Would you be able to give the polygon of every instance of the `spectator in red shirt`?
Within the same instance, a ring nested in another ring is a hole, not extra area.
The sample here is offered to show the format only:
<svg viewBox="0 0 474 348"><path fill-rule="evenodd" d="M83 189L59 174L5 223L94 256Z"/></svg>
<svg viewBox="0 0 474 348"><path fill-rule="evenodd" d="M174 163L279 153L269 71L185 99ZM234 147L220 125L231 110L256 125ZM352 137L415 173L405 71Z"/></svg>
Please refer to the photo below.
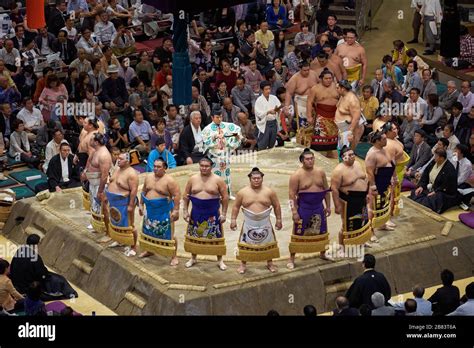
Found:
<svg viewBox="0 0 474 348"><path fill-rule="evenodd" d="M168 75L172 75L172 70L169 62L163 62L161 68L158 72L156 72L153 84L156 89L158 90L163 86L166 84L166 78Z"/></svg>
<svg viewBox="0 0 474 348"><path fill-rule="evenodd" d="M228 59L222 59L221 61L221 65L222 71L221 71L216 74L216 81L224 81L226 84L228 94L230 95L231 93L232 88L236 85L237 78L238 76L236 72L231 69L231 67L230 63Z"/></svg>

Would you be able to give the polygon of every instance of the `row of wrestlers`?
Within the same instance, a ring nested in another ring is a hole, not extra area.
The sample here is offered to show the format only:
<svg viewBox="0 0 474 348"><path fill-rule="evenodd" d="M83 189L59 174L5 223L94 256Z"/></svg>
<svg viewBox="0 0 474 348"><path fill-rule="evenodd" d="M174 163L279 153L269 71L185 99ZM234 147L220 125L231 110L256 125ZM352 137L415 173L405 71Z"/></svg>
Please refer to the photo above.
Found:
<svg viewBox="0 0 474 348"><path fill-rule="evenodd" d="M226 220L229 198L228 190L223 179L212 173L213 160L205 156L199 163L200 172L189 178L183 195L174 177L166 173L167 163L159 159L154 162L154 171L146 176L141 194L138 200L138 174L130 165L128 154L121 154L117 161L117 167L110 176L108 185L104 189L105 195L96 188L101 185L97 175L88 175L89 191L83 190L84 209L90 209L92 216L91 222L95 231L108 234L105 241L113 240L115 245L126 245L126 255L136 255L137 239L143 252L138 257L145 257L154 254L171 257L171 266L177 266L177 240L174 234L174 223L179 217L179 209L182 196L183 217L187 224L183 250L192 254L192 258L186 263L186 267L192 267L197 261L197 255L217 255L219 269L224 270L228 268L223 261L226 250L223 225ZM293 226L289 249L291 257L287 267L291 269L295 268L295 254L300 253L319 253L323 259L330 259L325 253L329 245L329 235L327 227L327 218L331 213L331 190L336 212L341 215L343 225L338 238L341 245L359 245L376 240L373 229L385 226L392 215L398 215L399 179L394 183L393 176L399 172L403 173L403 165L379 168L375 172L374 183L370 183L370 177L355 158L353 150L345 146L340 152L341 161L332 172L330 188L323 170L315 166L315 155L310 149L305 149L299 158L302 166L289 178L289 201L292 212ZM249 184L237 193L231 215L231 230L237 230L236 219L241 209L245 218L239 236L237 259L241 261L238 273L245 273L247 262L267 261L267 268L272 272L278 270L271 260L281 257L270 217L273 210L276 217L275 230L282 229L281 207L275 191L263 184L264 172L254 167L249 174ZM134 212L137 205L143 220L143 226L138 236L134 222ZM189 215L189 201L193 207Z"/></svg>

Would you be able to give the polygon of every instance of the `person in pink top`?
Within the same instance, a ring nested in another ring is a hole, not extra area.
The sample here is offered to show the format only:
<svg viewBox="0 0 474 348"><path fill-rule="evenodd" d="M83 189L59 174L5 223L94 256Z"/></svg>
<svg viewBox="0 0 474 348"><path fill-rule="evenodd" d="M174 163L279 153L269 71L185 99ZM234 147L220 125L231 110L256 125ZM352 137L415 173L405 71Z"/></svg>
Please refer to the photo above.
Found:
<svg viewBox="0 0 474 348"><path fill-rule="evenodd" d="M256 60L251 60L249 64L249 69L244 75L245 79L255 93L259 94L260 90L260 84L264 79L261 74L257 69L257 65Z"/></svg>
<svg viewBox="0 0 474 348"><path fill-rule="evenodd" d="M68 92L65 86L59 80L56 74L52 74L47 77L45 87L42 92L39 98L39 101L43 106L42 112L45 123L51 119L52 113L55 109L56 105L59 101L68 99Z"/></svg>

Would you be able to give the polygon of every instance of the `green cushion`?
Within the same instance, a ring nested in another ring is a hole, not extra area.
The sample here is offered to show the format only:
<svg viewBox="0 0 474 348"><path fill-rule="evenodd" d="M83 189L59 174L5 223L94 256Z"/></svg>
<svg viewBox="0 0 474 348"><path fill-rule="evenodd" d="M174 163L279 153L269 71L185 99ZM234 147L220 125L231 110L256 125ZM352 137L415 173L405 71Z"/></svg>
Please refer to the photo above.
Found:
<svg viewBox="0 0 474 348"><path fill-rule="evenodd" d="M36 169L27 169L29 170L25 170L11 173L9 176L21 183L25 183L27 182L26 178L28 177L40 175L42 176L40 177L47 180L47 176L42 172Z"/></svg>
<svg viewBox="0 0 474 348"><path fill-rule="evenodd" d="M38 184L46 183L48 182L47 179L41 178L42 179L37 179L28 181L25 183L27 187L36 192L36 190L35 189Z"/></svg>
<svg viewBox="0 0 474 348"><path fill-rule="evenodd" d="M7 177L7 180L0 180L0 187L3 188L14 185L18 184L17 183L16 181L12 179Z"/></svg>
<svg viewBox="0 0 474 348"><path fill-rule="evenodd" d="M16 195L16 199L18 200L20 199L27 198L35 196L35 193L25 185L21 185L23 186L20 186L9 188L14 191Z"/></svg>
<svg viewBox="0 0 474 348"><path fill-rule="evenodd" d="M365 159L367 153L372 146L372 144L368 143L359 143L356 148L355 151L356 156L360 157L361 159Z"/></svg>
<svg viewBox="0 0 474 348"><path fill-rule="evenodd" d="M23 162L20 160L21 161L16 161L15 158L10 158L12 157L8 156L7 155L8 165L12 166L17 165L25 163Z"/></svg>

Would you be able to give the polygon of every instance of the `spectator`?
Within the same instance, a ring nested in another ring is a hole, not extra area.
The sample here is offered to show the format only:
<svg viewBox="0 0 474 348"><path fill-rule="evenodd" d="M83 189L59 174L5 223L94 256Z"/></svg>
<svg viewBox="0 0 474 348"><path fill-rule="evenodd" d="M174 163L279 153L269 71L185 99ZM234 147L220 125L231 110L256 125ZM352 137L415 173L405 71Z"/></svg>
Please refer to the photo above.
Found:
<svg viewBox="0 0 474 348"><path fill-rule="evenodd" d="M249 65L252 60L256 60L258 69L263 73L272 68L271 67L270 61L266 55L261 43L256 42L254 31L249 30L244 33L245 42L243 46L241 46L240 51L242 55L244 64Z"/></svg>
<svg viewBox="0 0 474 348"><path fill-rule="evenodd" d="M257 144L257 140L255 134L255 128L251 121L249 121L248 114L242 111L238 113L238 124L241 128L242 135L241 148L246 149L253 151Z"/></svg>
<svg viewBox="0 0 474 348"><path fill-rule="evenodd" d="M113 111L125 107L128 102L128 94L125 83L124 79L118 76L119 71L117 65L111 65L108 67L107 74L110 76L102 83L102 91L101 96L106 108Z"/></svg>
<svg viewBox="0 0 474 348"><path fill-rule="evenodd" d="M195 63L197 67L202 69L206 71L208 78L214 77L215 72L216 68L215 61L216 58L214 53L212 50L212 44L210 40L203 40L200 45L200 52L196 54L196 58Z"/></svg>
<svg viewBox="0 0 474 348"><path fill-rule="evenodd" d="M148 120L148 113L146 109L144 108L143 104L143 100L141 99L139 94L135 93L134 93L130 95L129 100L129 105L123 112L124 119L125 123L125 128L128 130L131 123L133 122L134 118L134 111L136 110L140 110L143 114L144 118Z"/></svg>
<svg viewBox="0 0 474 348"><path fill-rule="evenodd" d="M91 66L92 70L88 72L90 84L92 87L95 96L96 95L100 95L102 91L102 86L103 82L109 77L102 71L101 66L101 64L99 60L94 60L96 61L93 61ZM120 71L118 76L122 77L124 76L120 76Z"/></svg>
<svg viewBox="0 0 474 348"><path fill-rule="evenodd" d="M315 317L317 316L317 312L316 308L312 305L306 305L303 310L303 312L305 317Z"/></svg>
<svg viewBox="0 0 474 348"><path fill-rule="evenodd" d="M333 313L334 313L334 316L360 316L360 311L355 308L351 308L349 304L349 302L347 298L343 296L338 296L336 299L336 308Z"/></svg>
<svg viewBox="0 0 474 348"><path fill-rule="evenodd" d="M10 136L12 132L13 134L14 129L13 125L15 120L17 119L15 115L12 114L12 110L10 105L5 103L6 104L0 104L0 109L1 113L0 118L0 132L3 136L3 139L6 147L8 148L10 143Z"/></svg>
<svg viewBox="0 0 474 348"><path fill-rule="evenodd" d="M48 180L48 187L50 192L60 192L64 189L77 187L81 186L79 175L79 168L74 160L74 156L71 152L71 146L65 141L60 144L60 153L52 157L48 166L47 172ZM42 190L37 188L37 192Z"/></svg>
<svg viewBox="0 0 474 348"><path fill-rule="evenodd" d="M16 87L14 82L11 76L11 74L9 70L5 68L5 63L2 58L1 60L0 58L0 77L4 77L7 79L8 83L7 85L10 87Z"/></svg>
<svg viewBox="0 0 474 348"><path fill-rule="evenodd" d="M14 43L11 39L7 39L4 43L4 47L0 51L0 59L4 60L5 65L13 74L13 76L19 72L21 64L17 63L21 59L19 50L14 47Z"/></svg>
<svg viewBox="0 0 474 348"><path fill-rule="evenodd" d="M202 120L202 125L204 126L208 124L209 123L208 118L211 112L209 105L205 98L201 95L199 95L199 89L193 86L192 89L192 103L191 108L195 103L196 110L201 112Z"/></svg>
<svg viewBox="0 0 474 348"><path fill-rule="evenodd" d="M150 146L149 142L153 132L149 123L149 122L143 119L143 114L139 109L135 109L133 113L134 119L129 128L129 137L132 147L138 150L140 153L145 154L150 151Z"/></svg>
<svg viewBox="0 0 474 348"><path fill-rule="evenodd" d="M457 101L461 103L463 106L463 111L461 111L465 114L468 114L474 106L474 95L470 90L471 86L469 81L463 81L461 84L461 92L458 97Z"/></svg>
<svg viewBox="0 0 474 348"><path fill-rule="evenodd" d="M410 91L409 96L405 104L405 107L403 111L405 116L411 115L415 121L419 122L428 112L428 103L424 99L420 97L420 90L414 86Z"/></svg>
<svg viewBox="0 0 474 348"><path fill-rule="evenodd" d="M167 105L170 103L172 103L173 91L173 82L172 75L167 75L165 79L165 83L160 89L161 92L165 94L168 102L166 105Z"/></svg>
<svg viewBox="0 0 474 348"><path fill-rule="evenodd" d="M88 73L92 72L92 67L90 61L87 59L86 50L82 48L79 48L77 54L78 52L78 54L77 58L72 61L69 68L73 68L77 69L78 73L84 72ZM94 64L99 66L100 69L100 66L98 59L97 61L94 61Z"/></svg>
<svg viewBox="0 0 474 348"><path fill-rule="evenodd" d="M24 25L18 24L15 27L15 36L11 37L15 48L21 52L25 51L26 46L24 42L26 38Z"/></svg>
<svg viewBox="0 0 474 348"><path fill-rule="evenodd" d="M402 87L402 95L404 95L409 94L412 88L416 88L421 91L422 87L423 87L423 83L421 78L417 71L418 70L418 66L416 62L417 61L410 60L407 65L407 72L405 80Z"/></svg>
<svg viewBox="0 0 474 348"><path fill-rule="evenodd" d="M410 178L414 178L417 170L421 168L428 163L431 157L431 150L429 145L425 141L426 137L426 133L420 129L414 130L413 145L410 155L410 159L407 165L407 169L406 176ZM406 130L401 133L405 134L407 127L402 124L401 128Z"/></svg>
<svg viewBox="0 0 474 348"><path fill-rule="evenodd" d="M201 115L199 111L193 111L190 115L190 122L183 130L180 134L179 143L179 151L180 155L185 162L185 164L191 164L199 162L204 156L202 149L202 142L203 140L201 134Z"/></svg>
<svg viewBox="0 0 474 348"><path fill-rule="evenodd" d="M274 70L270 70L265 73L265 77L268 82L270 82L271 86L271 94L276 95L277 95L277 90L281 88L284 88L282 83L276 78L276 73Z"/></svg>
<svg viewBox="0 0 474 348"><path fill-rule="evenodd" d="M198 90L200 95L204 97L207 102L211 102L211 98L212 90L210 80L207 76L207 74L205 70L201 68L202 69L198 69L197 74L197 78L193 80L192 86L196 87Z"/></svg>
<svg viewBox="0 0 474 348"><path fill-rule="evenodd" d="M370 129L374 119L377 111L379 107L379 102L377 98L373 94L373 88L369 85L365 85L362 89L362 95L359 99L361 106L362 113L367 121L366 127Z"/></svg>
<svg viewBox="0 0 474 348"><path fill-rule="evenodd" d="M10 137L10 142L9 155L17 161L21 161L27 163L29 167L33 168L37 168L40 162L40 159L32 154L27 134L24 130L24 124L22 120L17 119L13 124L13 131Z"/></svg>
<svg viewBox="0 0 474 348"><path fill-rule="evenodd" d="M132 79L136 77L136 73L134 69L130 66L130 59L124 56L123 56L119 58L119 77L122 77L125 81L127 89L130 89L130 83ZM102 75L105 76L104 79L105 81L106 75ZM99 69L100 73L103 73L100 71ZM101 84L100 82L99 87Z"/></svg>
<svg viewBox="0 0 474 348"><path fill-rule="evenodd" d="M211 99L211 103L213 107L220 108L223 104L224 99L228 97L227 88L225 81L217 81L216 84L216 89L213 94Z"/></svg>
<svg viewBox="0 0 474 348"><path fill-rule="evenodd" d="M170 37L166 37L163 39L163 43L161 47L157 47L155 50L153 54L153 64L154 62L156 68L160 68L163 62L167 62L171 63L172 61L172 54L173 42L171 38Z"/></svg>
<svg viewBox="0 0 474 348"><path fill-rule="evenodd" d="M118 25L117 32L113 35L110 43L113 53L117 56L126 56L135 53L136 49L135 44L135 40L131 31L125 27L126 26L122 23Z"/></svg>
<svg viewBox="0 0 474 348"><path fill-rule="evenodd" d="M104 45L102 48L102 56L100 60L102 72L106 73L109 66L111 65L115 65L118 67L120 64L118 60L113 53L112 48L108 45Z"/></svg>
<svg viewBox="0 0 474 348"><path fill-rule="evenodd" d="M462 189L466 189L471 188L470 179L473 173L472 166L472 162L468 158L470 154L469 149L466 145L462 144L458 144L454 151L454 162L457 174L457 182L458 188ZM460 207L464 210L468 211L470 207L470 203L473 193L469 193L467 194L460 194L462 195Z"/></svg>
<svg viewBox="0 0 474 348"><path fill-rule="evenodd" d="M55 36L57 36L61 28L65 26L65 15L67 8L65 0L56 0L56 7L49 12L49 17L47 23L48 31Z"/></svg>
<svg viewBox="0 0 474 348"><path fill-rule="evenodd" d="M457 187L451 183L457 182L456 171L452 163L447 160L447 154L445 149L435 149L434 160L426 168L423 172L419 181L416 189L413 190L409 198L439 214L456 205L458 201L457 196Z"/></svg>
<svg viewBox="0 0 474 348"><path fill-rule="evenodd" d="M441 272L441 278L443 286L437 289L435 293L427 300L433 304L433 316L443 316L448 314L454 311L459 307L460 301L460 293L458 288L453 285L454 279L454 274L449 270L446 269Z"/></svg>
<svg viewBox="0 0 474 348"><path fill-rule="evenodd" d="M147 163L146 172L153 172L154 164L157 159L161 159L166 162L167 168L171 169L176 167L176 161L173 155L166 148L166 144L164 138L158 138L155 145L155 149L151 151L148 156Z"/></svg>
<svg viewBox="0 0 474 348"><path fill-rule="evenodd" d="M53 139L47 143L45 150L45 161L42 168L45 173L46 173L49 165L50 160L55 156L59 154L60 146L64 139L64 135L62 130L58 128L53 130Z"/></svg>
<svg viewBox="0 0 474 348"><path fill-rule="evenodd" d="M404 79L403 73L401 69L396 65L393 64L392 57L389 55L385 55L382 61L385 66L383 69L383 74L385 79L389 79L395 83L395 88L399 89L403 83Z"/></svg>
<svg viewBox="0 0 474 348"><path fill-rule="evenodd" d="M45 56L49 55L53 53L52 47L56 37L54 34L48 32L47 28L45 27L44 27L39 29L39 33L36 37L35 40L36 45L39 50L41 55ZM61 24L64 25L64 22Z"/></svg>
<svg viewBox="0 0 474 348"><path fill-rule="evenodd" d="M267 52L267 57L271 60L278 58L283 61L286 57L288 53L288 49L286 45L285 36L285 35L284 31L280 31L274 36L274 40L269 43L269 46Z"/></svg>
<svg viewBox="0 0 474 348"><path fill-rule="evenodd" d="M68 33L64 30L60 30L58 34L57 38L52 44L52 49L55 53L60 52L60 57L65 64L68 65L72 63L75 59L77 55L77 50L75 45L72 40L68 39Z"/></svg>
<svg viewBox="0 0 474 348"><path fill-rule="evenodd" d="M287 13L285 7L281 4L280 0L272 0L270 6L269 4L266 10L266 18L270 28L272 30L285 28L289 26L289 23L287 19Z"/></svg>
<svg viewBox="0 0 474 348"><path fill-rule="evenodd" d="M323 47L326 45L330 47L328 43L329 42L329 38L328 35L324 34L320 34L316 39L317 43L313 47L311 50L311 59L317 58L316 57L322 52L324 53Z"/></svg>
<svg viewBox="0 0 474 348"><path fill-rule="evenodd" d="M442 149L446 151L447 153L447 159L454 165L452 152L448 149L449 145L449 141L445 138L440 138L436 144L435 144L431 150L432 156L432 157L423 167L419 168L415 174L415 177L418 181L421 177L421 176L425 170L429 165L435 161L435 151L438 149Z"/></svg>
<svg viewBox="0 0 474 348"><path fill-rule="evenodd" d="M223 100L222 106L221 113L223 117L223 121L225 122L237 124L238 120L237 116L240 111L240 108L234 105L233 106L232 99L229 97L225 97Z"/></svg>
<svg viewBox="0 0 474 348"><path fill-rule="evenodd" d="M233 67L238 69L241 59L239 52L238 54L238 49L235 43L233 42L227 42L224 46L224 51L220 58L222 62L222 59L227 59L229 62Z"/></svg>
<svg viewBox="0 0 474 348"><path fill-rule="evenodd" d="M421 120L420 125L425 132L429 135L433 135L438 127L443 127L446 122L444 118L443 119L444 114L443 110L439 106L439 98L437 94L428 94L428 107L425 115Z"/></svg>
<svg viewBox="0 0 474 348"><path fill-rule="evenodd" d="M455 147L460 143L459 140L454 133L453 126L452 124L447 124L443 129L443 135L442 137L446 138L449 142L448 152L454 153Z"/></svg>
<svg viewBox="0 0 474 348"><path fill-rule="evenodd" d="M418 316L417 307L418 307L417 302L413 299L407 299L404 304L405 314L407 316Z"/></svg>
<svg viewBox="0 0 474 348"><path fill-rule="evenodd" d="M320 34L325 34L328 36L329 40L329 45L334 49L336 48L338 41L342 39L343 37L343 31L341 27L337 26L337 17L336 15L331 13L327 18L327 25L322 28L320 32Z"/></svg>
<svg viewBox="0 0 474 348"><path fill-rule="evenodd" d="M45 123L51 119L56 108L57 103L62 99L67 100L69 95L65 85L61 83L56 74L52 74L47 77L45 86L39 98L39 101L43 106L42 112Z"/></svg>
<svg viewBox="0 0 474 348"><path fill-rule="evenodd" d="M10 265L8 261L0 259L0 306L6 311L11 313L13 312L22 310L24 305L24 298L14 287L12 282L8 276L10 271Z"/></svg>
<svg viewBox="0 0 474 348"><path fill-rule="evenodd" d="M441 94L440 98L439 99L439 105L441 108L449 113L450 112L453 105L457 100L459 95L459 91L457 90L456 85L454 81L448 81L447 84L447 90Z"/></svg>
<svg viewBox="0 0 474 348"><path fill-rule="evenodd" d="M94 32L95 36L100 44L105 45L110 45L113 37L116 32L115 26L109 19L109 15L107 11L103 11L99 16L99 21L95 24L94 28Z"/></svg>
<svg viewBox="0 0 474 348"><path fill-rule="evenodd" d="M108 124L108 131L109 147L116 147L122 150L129 146L127 131L125 128L122 128L120 122L117 117L110 117Z"/></svg>
<svg viewBox="0 0 474 348"><path fill-rule="evenodd" d="M382 96L382 101L388 102L388 99L391 103L391 107L395 104L399 104L401 107L401 105L403 101L403 97L400 92L397 91L395 82L392 80L384 80L383 84L384 92Z"/></svg>
<svg viewBox="0 0 474 348"><path fill-rule="evenodd" d="M474 282L472 282L466 286L465 293L467 300L464 304L460 305L456 310L446 315L451 316L473 316L474 314Z"/></svg>
<svg viewBox="0 0 474 348"><path fill-rule="evenodd" d="M158 90L163 86L166 84L166 79L168 76L172 76L172 70L170 64L170 63L165 62L163 63L162 64L161 69L155 73L153 81L153 86Z"/></svg>
<svg viewBox="0 0 474 348"><path fill-rule="evenodd" d="M370 306L366 304L362 304L359 309L361 316L366 317L367 317L371 316L371 312L372 310Z"/></svg>
<svg viewBox="0 0 474 348"><path fill-rule="evenodd" d="M67 35L67 38L73 42L74 44L77 42L78 36L78 32L74 25L75 20L74 19L73 20L71 15L69 15L66 17L65 26L60 29L66 31Z"/></svg>
<svg viewBox="0 0 474 348"><path fill-rule="evenodd" d="M298 47L303 50L311 50L311 49L316 43L316 39L314 33L310 32L309 29L309 24L307 21L303 21L300 25L301 32L298 32L295 37L294 41L294 45Z"/></svg>
<svg viewBox="0 0 474 348"><path fill-rule="evenodd" d="M391 290L388 281L382 273L375 271L376 258L370 254L365 254L362 263L364 268L364 272L361 276L357 277L348 290L345 296L349 301L351 307L358 308L363 304L370 306L373 306L371 298L374 293L377 292L381 293L385 299L391 299Z"/></svg>
<svg viewBox="0 0 474 348"><path fill-rule="evenodd" d="M26 316L47 316L46 309L44 302L41 300L42 290L42 284L38 281L33 281L28 287L26 291L26 296L24 304L25 312Z"/></svg>
<svg viewBox="0 0 474 348"><path fill-rule="evenodd" d="M374 316L394 316L395 314L395 308L384 304L387 302L383 294L379 292L376 292L371 295L371 301L374 309L372 309L371 315Z"/></svg>
<svg viewBox="0 0 474 348"><path fill-rule="evenodd" d="M169 132L172 139L173 145L173 151L176 152L178 148L177 146L179 138L179 133L183 130L184 126L184 121L181 115L178 114L177 106L171 104L166 107L167 114L164 118L166 122L166 128Z"/></svg>
<svg viewBox="0 0 474 348"><path fill-rule="evenodd" d="M416 49L412 48L407 51L407 55L410 59L415 61L417 63L418 67L418 72L420 75L420 77L423 77L423 71L427 69L429 69L429 65L424 62L421 57L419 57L417 52Z"/></svg>
<svg viewBox="0 0 474 348"><path fill-rule="evenodd" d="M400 127L400 133L404 146L405 152L410 153L413 147L414 143L415 133L420 127L418 121L413 119L413 113L408 113L402 123Z"/></svg>
<svg viewBox="0 0 474 348"><path fill-rule="evenodd" d="M431 302L424 299L423 298L425 291L424 287L418 285L416 286L415 286L413 290L414 300L416 303L416 312L418 315L425 316L431 316L432 314L432 306Z"/></svg>
<svg viewBox="0 0 474 348"><path fill-rule="evenodd" d="M25 130L28 135L28 140L33 143L36 139L36 135L38 132L39 128L44 126L43 118L41 112L38 108L34 108L33 100L29 97L25 97L23 100L24 107L17 113L17 118L23 121L25 126Z"/></svg>
<svg viewBox="0 0 474 348"><path fill-rule="evenodd" d="M92 36L92 31L88 28L84 26L82 29L81 34L82 34L76 45L80 56L80 50L83 49L85 53L85 57L88 61L92 61L100 59L102 55L102 52L100 48L99 42L97 42L97 38L94 36Z"/></svg>
<svg viewBox="0 0 474 348"><path fill-rule="evenodd" d="M147 87L151 86L154 79L155 75L156 72L152 62L149 61L149 57L148 52L144 51L140 53L139 59L140 57L140 62L136 65L135 70L137 75L140 80L144 82Z"/></svg>
<svg viewBox="0 0 474 348"><path fill-rule="evenodd" d="M384 99L382 99L384 92L384 86L383 86L385 81L383 71L382 69L377 69L375 72L375 77L371 82L371 86L374 92L374 96L378 99L379 103L383 103Z"/></svg>
<svg viewBox="0 0 474 348"><path fill-rule="evenodd" d="M394 41L393 42L393 49L394 47L392 58L393 64L399 67L402 71L402 72L406 72L407 67L410 59L407 55L408 48L407 47L402 40L396 40ZM417 69L415 69L416 73Z"/></svg>
<svg viewBox="0 0 474 348"><path fill-rule="evenodd" d="M34 72L34 68L30 65L25 65L18 75L15 76L15 85L19 86L19 91L22 96L33 96L35 92L37 83L38 82L38 78Z"/></svg>
<svg viewBox="0 0 474 348"><path fill-rule="evenodd" d="M166 129L166 121L165 119L160 117L156 121L153 127L152 126L153 132L153 134L150 141L150 148L154 148L156 144L156 142L158 138L162 138L165 140L166 148L170 151L172 150L173 146L172 138L170 133L168 129Z"/></svg>
<svg viewBox="0 0 474 348"><path fill-rule="evenodd" d="M73 67L69 67L68 70L68 75L65 81L64 80L64 84L67 90L69 96L69 100L72 102L76 102L76 89L78 81L79 75L77 69Z"/></svg>
<svg viewBox="0 0 474 348"><path fill-rule="evenodd" d="M268 50L270 42L274 40L274 36L273 32L269 30L269 26L267 22L268 21L263 20L260 24L260 29L255 32L255 38L257 42L261 43L262 47L265 51Z"/></svg>
<svg viewBox="0 0 474 348"><path fill-rule="evenodd" d="M260 83L264 80L262 75L261 75L260 71L257 70L257 63L255 59L252 59L249 63L249 71L248 69L246 73L245 71L244 77L246 81L252 89L254 93L258 95L260 91Z"/></svg>
<svg viewBox="0 0 474 348"><path fill-rule="evenodd" d="M430 69L424 69L422 73L423 85L421 91L421 97L425 100L427 100L429 95L432 94L437 94L437 88L435 83L432 79L432 74Z"/></svg>
<svg viewBox="0 0 474 348"><path fill-rule="evenodd" d="M248 114L248 115L253 114L254 105L255 105L256 96L252 89L250 85L246 84L246 79L242 76L237 78L236 82L236 86L232 89L231 93L233 100L234 104L240 108L244 112Z"/></svg>
<svg viewBox="0 0 474 348"><path fill-rule="evenodd" d="M283 66L283 62L281 58L277 57L273 59L273 69L270 71L274 71L276 73L275 78L283 85L287 82L288 78L288 70L286 66Z"/></svg>
<svg viewBox="0 0 474 348"><path fill-rule="evenodd" d="M235 87L237 78L238 76L236 72L231 69L231 67L230 62L226 59L222 59L221 61L221 65L222 71L218 72L216 75L216 81L224 81L226 84L227 91L228 95L230 95L233 88Z"/></svg>

